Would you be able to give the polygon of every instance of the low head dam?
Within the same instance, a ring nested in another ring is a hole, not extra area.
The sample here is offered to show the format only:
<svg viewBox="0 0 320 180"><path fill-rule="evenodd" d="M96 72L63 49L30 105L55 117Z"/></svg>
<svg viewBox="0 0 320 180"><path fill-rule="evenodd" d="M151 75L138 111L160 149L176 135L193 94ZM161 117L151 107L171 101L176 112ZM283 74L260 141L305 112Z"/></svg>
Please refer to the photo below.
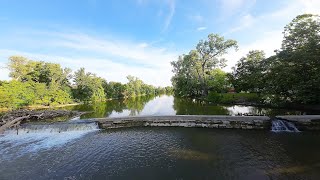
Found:
<svg viewBox="0 0 320 180"><path fill-rule="evenodd" d="M216 116L208 115L177 115L173 116L139 116L108 118L99 118L91 119L89 120L97 122L101 129L127 128L132 127L193 127L210 128L233 129L261 130L270 130L272 127L272 121L275 119L279 119L287 121L297 126L299 130L320 130L320 115L291 116L281 116L273 118L266 116L228 116L220 115Z"/></svg>

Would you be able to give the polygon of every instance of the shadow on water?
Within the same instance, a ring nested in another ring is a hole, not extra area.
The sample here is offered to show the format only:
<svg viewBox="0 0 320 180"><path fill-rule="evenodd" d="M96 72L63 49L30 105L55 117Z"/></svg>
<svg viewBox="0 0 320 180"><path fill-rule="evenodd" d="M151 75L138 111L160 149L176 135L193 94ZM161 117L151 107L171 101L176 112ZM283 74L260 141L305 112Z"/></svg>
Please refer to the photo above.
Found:
<svg viewBox="0 0 320 180"><path fill-rule="evenodd" d="M180 98L174 97L170 95L163 95L157 96L150 95L144 96L133 97L125 99L111 100L109 101L91 104L85 104L60 108L61 109L75 110L84 111L89 111L90 113L81 116L81 119L90 118L115 117L128 116L135 116L158 115L236 115L266 115L268 116L285 115L316 114L320 112L305 112L297 110L256 107L254 106L232 105L216 105L204 102L186 98Z"/></svg>

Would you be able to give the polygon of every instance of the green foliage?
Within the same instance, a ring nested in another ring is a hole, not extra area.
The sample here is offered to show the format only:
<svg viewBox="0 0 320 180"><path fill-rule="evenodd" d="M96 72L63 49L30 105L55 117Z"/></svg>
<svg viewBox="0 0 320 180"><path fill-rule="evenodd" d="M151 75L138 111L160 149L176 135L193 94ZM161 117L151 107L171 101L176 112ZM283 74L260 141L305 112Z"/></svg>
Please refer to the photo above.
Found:
<svg viewBox="0 0 320 180"><path fill-rule="evenodd" d="M220 69L212 69L208 74L208 86L210 91L219 92L227 92L231 87L230 88L230 83L229 79L227 75L227 73Z"/></svg>
<svg viewBox="0 0 320 180"><path fill-rule="evenodd" d="M0 88L0 107L17 108L22 106L29 105L32 101L33 98L34 100L34 94L29 91L32 91L29 84L22 83L18 81L13 81L9 82L4 82Z"/></svg>
<svg viewBox="0 0 320 180"><path fill-rule="evenodd" d="M13 56L9 58L8 70L9 68L10 72L9 76L16 80L23 82L31 81L41 83L46 83L46 85L48 85L53 84L51 83L57 84L60 86L69 86L69 80L71 77L71 70L68 68L62 69L60 65L55 63L51 63L40 61L36 61L30 60L24 57L18 56Z"/></svg>
<svg viewBox="0 0 320 180"><path fill-rule="evenodd" d="M51 106L71 103L75 101L80 102L101 102L107 99L115 98L130 97L160 94L169 92L172 93L172 87L161 88L146 84L141 80L133 76L127 76L128 82L127 84L122 84L118 82L109 82L89 72L85 72L85 68L81 68L72 75L71 73L71 69L67 68L63 69L59 64L39 61L30 60L24 57L18 56L13 56L9 58L8 68L10 71L10 77L14 79L8 82L4 81L0 81L0 107L10 108L14 109L32 105L47 106ZM72 86L70 82L72 77L74 82Z"/></svg>
<svg viewBox="0 0 320 180"><path fill-rule="evenodd" d="M119 83L121 82L112 82L106 83L108 82L104 81L103 84L104 91L106 95L106 98L109 99L115 99L122 98L124 96L123 93L124 92L126 87L124 86L126 85Z"/></svg>
<svg viewBox="0 0 320 180"><path fill-rule="evenodd" d="M35 105L43 105L48 106L52 105L65 104L72 102L70 95L66 92L60 89L57 90L49 87L47 87L45 83L25 82L15 81L17 80L11 80L13 81L3 83L0 87L0 107L4 107L16 109L24 106Z"/></svg>
<svg viewBox="0 0 320 180"><path fill-rule="evenodd" d="M84 68L80 68L79 70L74 73L74 82L76 87L74 90L74 98L80 100L80 101L91 102L103 101L107 98L106 97L103 86L103 79L99 77L98 77L94 74L90 73L86 73Z"/></svg>
<svg viewBox="0 0 320 180"><path fill-rule="evenodd" d="M251 51L249 51L249 53L244 57L239 60L234 69L232 82L235 88L238 92L242 91L257 92L261 92L263 88L264 84L263 83L265 79L264 78L263 68L262 64L264 59L265 59L265 55L263 51L255 50Z"/></svg>
<svg viewBox="0 0 320 180"><path fill-rule="evenodd" d="M173 69L174 75L171 80L174 88L175 93L180 96L207 96L210 89L215 89L220 91L222 88L218 87L224 77L223 73L219 72L214 69L220 68L225 66L226 59L222 58L221 56L225 55L229 49L233 48L237 49L237 42L233 40L226 40L222 37L216 34L209 34L207 40L201 40L197 45L195 50L191 50L188 55L179 56L178 60L171 62ZM216 77L220 80L215 80Z"/></svg>
<svg viewBox="0 0 320 180"><path fill-rule="evenodd" d="M320 63L319 59L320 55L320 19L318 15L305 14L298 16L284 28L284 37L281 50L277 50L277 54L268 58L264 58L262 51L252 51L244 58L240 59L234 71L232 81L237 91L245 91L262 93L265 97L265 102L275 104L283 104L287 103L302 104L320 104Z"/></svg>

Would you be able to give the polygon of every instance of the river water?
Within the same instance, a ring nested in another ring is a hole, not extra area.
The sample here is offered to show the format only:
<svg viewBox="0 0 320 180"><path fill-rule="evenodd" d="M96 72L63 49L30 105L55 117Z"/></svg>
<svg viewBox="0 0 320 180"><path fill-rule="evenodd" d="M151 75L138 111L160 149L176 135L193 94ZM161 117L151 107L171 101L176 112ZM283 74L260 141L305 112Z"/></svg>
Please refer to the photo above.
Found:
<svg viewBox="0 0 320 180"><path fill-rule="evenodd" d="M132 116L139 116L152 115L156 116L167 115L244 115L267 115L271 116L278 115L288 115L315 114L319 114L320 112L306 111L287 109L264 108L252 106L230 105L215 105L208 103L191 99L178 98L168 95L162 95L160 96L144 96L122 100L115 100L109 101L102 103L98 103L91 105L81 105L66 107L61 108L63 109L85 111L90 111L93 113L86 114L80 117L82 119L100 117L109 117Z"/></svg>
<svg viewBox="0 0 320 180"><path fill-rule="evenodd" d="M309 132L291 133L276 133L269 131L232 130L196 128L133 128L114 130L99 130L95 124L86 123L82 120L70 120L63 123L27 125L25 130L19 131L18 135L13 131L0 136L0 179L151 179L320 179L320 133ZM302 112L294 110L286 110L264 109L254 107L232 106L216 106L190 100L175 99L171 96L162 96L160 97L143 97L133 100L107 102L99 105L81 105L74 107L68 107L68 109L88 110L95 111L80 118L84 119L94 117L109 117L133 115L162 115L185 114L221 114L238 115L238 113L257 114L284 114L315 113L313 112Z"/></svg>

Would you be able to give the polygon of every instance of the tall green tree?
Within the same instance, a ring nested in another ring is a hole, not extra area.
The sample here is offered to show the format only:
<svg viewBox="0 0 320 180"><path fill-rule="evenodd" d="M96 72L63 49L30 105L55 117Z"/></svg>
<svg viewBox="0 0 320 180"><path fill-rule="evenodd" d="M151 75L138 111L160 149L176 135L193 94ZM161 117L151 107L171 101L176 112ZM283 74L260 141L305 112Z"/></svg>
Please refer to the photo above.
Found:
<svg viewBox="0 0 320 180"><path fill-rule="evenodd" d="M271 58L269 63L273 65L269 69L270 73L270 80L275 83L274 88L268 90L272 93L278 95L278 99L288 102L303 104L315 104L320 103L320 59L320 18L318 15L304 14L305 15L300 15L293 19L289 24L285 26L283 34L285 35L282 43L282 47L275 57Z"/></svg>
<svg viewBox="0 0 320 180"><path fill-rule="evenodd" d="M233 84L235 88L238 92L241 91L257 92L261 92L264 86L264 74L263 67L264 67L262 64L265 59L265 54L263 51L257 50L252 50L244 57L241 58L233 69L234 69L233 74Z"/></svg>
<svg viewBox="0 0 320 180"><path fill-rule="evenodd" d="M226 59L221 57L226 54L229 49L233 48L237 49L238 47L237 42L234 40L225 40L224 37L220 36L217 34L209 34L207 40L202 40L197 44L196 48L199 55L197 61L196 59L196 64L199 64L201 68L200 67L201 72L201 76L199 76L199 80L201 84L202 88L202 93L204 96L208 95L208 87L207 82L208 84L208 78L207 74L213 69L220 67L224 67L225 65Z"/></svg>
<svg viewBox="0 0 320 180"><path fill-rule="evenodd" d="M189 54L180 56L177 61L170 62L172 63L174 75L172 79L173 86L176 94L184 96L196 96L198 95L207 96L209 89L213 89L209 85L209 81L213 82L213 77L209 74L215 69L220 68L225 66L226 59L222 57L232 48L238 49L237 42L234 40L226 40L222 37L216 34L209 34L207 40L202 40L197 44L196 49L189 52Z"/></svg>
<svg viewBox="0 0 320 180"><path fill-rule="evenodd" d="M90 102L104 101L106 97L103 86L103 82L102 78L96 76L96 75L89 72L85 72L85 68L80 68L79 70L74 73L74 82L76 87L74 90L74 96L75 98L80 100L81 101L87 101L85 102L92 101Z"/></svg>

